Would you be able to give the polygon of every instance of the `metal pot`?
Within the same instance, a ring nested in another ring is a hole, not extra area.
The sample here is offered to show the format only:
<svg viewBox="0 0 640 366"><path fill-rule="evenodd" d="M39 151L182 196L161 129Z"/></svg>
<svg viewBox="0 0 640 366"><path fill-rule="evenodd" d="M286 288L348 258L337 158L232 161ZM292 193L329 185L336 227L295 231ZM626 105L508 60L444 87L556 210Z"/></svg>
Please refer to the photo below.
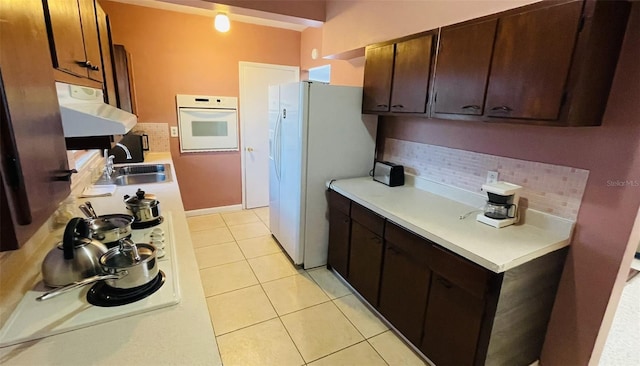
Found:
<svg viewBox="0 0 640 366"><path fill-rule="evenodd" d="M152 245L143 243L135 244L128 239L123 239L118 247L111 248L104 254L100 257L99 261L103 268L106 274L97 275L48 292L35 299L41 301L49 299L83 286L102 280L108 285L114 288L123 289L130 289L145 285L155 279L159 272L159 268L157 264L155 249Z"/></svg>
<svg viewBox="0 0 640 366"><path fill-rule="evenodd" d="M106 244L116 243L121 239L127 238L131 235L132 231L131 225L134 221L134 216L123 214L110 214L108 215L101 215L94 219L86 219L90 229L92 238L100 241Z"/></svg>
<svg viewBox="0 0 640 366"><path fill-rule="evenodd" d="M117 248L112 248L100 258L100 262L106 273L116 275L125 270L129 274L124 277L116 279L106 279L106 284L115 288L128 289L144 285L156 278L159 272L156 257L156 250L153 245L142 243L135 244L129 240L124 240L125 244Z"/></svg>
<svg viewBox="0 0 640 366"><path fill-rule="evenodd" d="M90 239L90 230L87 224L83 219L78 217L70 220L65 229L62 242L58 243L47 255L44 260L41 267L42 274L45 285L51 287L55 287L64 286L104 272L99 260L108 250L104 244L96 240Z"/></svg>
<svg viewBox="0 0 640 366"><path fill-rule="evenodd" d="M155 199L155 196L146 194L144 190L138 189L135 196L124 195L124 201L127 209L131 212L135 219L134 222L147 222L159 219L160 217L159 201Z"/></svg>

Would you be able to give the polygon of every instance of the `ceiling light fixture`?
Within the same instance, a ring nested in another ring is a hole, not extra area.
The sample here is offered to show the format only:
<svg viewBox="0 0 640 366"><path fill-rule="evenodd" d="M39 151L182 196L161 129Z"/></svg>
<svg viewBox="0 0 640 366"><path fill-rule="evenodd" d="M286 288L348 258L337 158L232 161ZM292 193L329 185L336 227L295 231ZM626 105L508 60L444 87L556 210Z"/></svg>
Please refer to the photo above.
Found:
<svg viewBox="0 0 640 366"><path fill-rule="evenodd" d="M224 13L219 13L215 16L214 25L216 30L220 32L228 32L230 29L230 21L228 16Z"/></svg>

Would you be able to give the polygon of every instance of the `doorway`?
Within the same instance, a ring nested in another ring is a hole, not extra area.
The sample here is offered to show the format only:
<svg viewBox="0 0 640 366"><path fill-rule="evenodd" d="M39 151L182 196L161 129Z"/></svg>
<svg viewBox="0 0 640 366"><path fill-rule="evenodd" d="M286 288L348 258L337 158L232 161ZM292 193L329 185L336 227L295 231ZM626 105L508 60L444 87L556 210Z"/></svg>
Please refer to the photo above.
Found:
<svg viewBox="0 0 640 366"><path fill-rule="evenodd" d="M245 209L268 206L269 202L269 147L268 96L268 86L292 82L299 82L300 67L246 62L239 62L240 90L240 109L241 143L242 187L242 204Z"/></svg>

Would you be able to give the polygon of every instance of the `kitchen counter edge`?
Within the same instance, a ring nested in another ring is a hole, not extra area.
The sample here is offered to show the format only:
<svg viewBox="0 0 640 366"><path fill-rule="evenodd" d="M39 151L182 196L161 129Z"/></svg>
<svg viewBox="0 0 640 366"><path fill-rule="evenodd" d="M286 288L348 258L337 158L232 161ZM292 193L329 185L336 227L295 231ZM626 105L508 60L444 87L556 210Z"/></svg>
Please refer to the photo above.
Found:
<svg viewBox="0 0 640 366"><path fill-rule="evenodd" d="M538 227L531 225L517 225L499 229L475 221L475 214L461 221L458 216L478 209L476 207L464 204L443 196L408 185L401 187L388 187L374 181L369 177L333 180L325 184L328 188L365 207L393 222L479 265L496 273L501 273L569 245L573 228L573 221L559 218L550 220L555 222L547 227ZM457 213L449 219L439 217L437 221L433 212L427 214L425 210L416 206L425 202L433 202L439 204L438 210ZM416 204L401 208L395 207L398 202L406 201L410 196ZM515 238L521 239L528 236L532 239L527 240L526 247L519 248L520 243L509 242ZM495 243L478 236L478 234L487 233ZM472 232L465 236L465 228ZM511 255L504 255L505 249ZM549 220L549 215L544 219Z"/></svg>

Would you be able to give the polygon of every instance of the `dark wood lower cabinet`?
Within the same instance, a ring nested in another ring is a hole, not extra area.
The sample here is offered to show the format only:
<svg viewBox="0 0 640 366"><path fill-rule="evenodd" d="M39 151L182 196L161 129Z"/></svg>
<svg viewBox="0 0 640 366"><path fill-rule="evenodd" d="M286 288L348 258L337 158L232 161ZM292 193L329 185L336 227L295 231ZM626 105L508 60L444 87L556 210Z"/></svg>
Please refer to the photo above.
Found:
<svg viewBox="0 0 640 366"><path fill-rule="evenodd" d="M384 263L380 293L379 308L380 313L386 318L408 339L418 346L422 335L423 323L431 275L429 268L415 260L413 260L409 254L404 252L392 244L387 243L385 250Z"/></svg>
<svg viewBox="0 0 640 366"><path fill-rule="evenodd" d="M356 221L352 221L348 281L370 304L377 307L378 299L383 249L383 239Z"/></svg>
<svg viewBox="0 0 640 366"><path fill-rule="evenodd" d="M424 325L424 336L419 348L429 359L439 366L456 366L473 365L485 307L484 301L452 283L438 274L433 274L431 283L431 287Z"/></svg>
<svg viewBox="0 0 640 366"><path fill-rule="evenodd" d="M422 333L425 310L427 303L431 274L428 263L432 250L432 243L390 222L387 222L385 232L385 255L380 290L380 298L378 310L383 315L416 346L420 344Z"/></svg>
<svg viewBox="0 0 640 366"><path fill-rule="evenodd" d="M563 269L567 248L550 253L501 273L495 273L464 258L378 215L372 211L335 193L330 191L330 227L329 264L349 282L351 286L432 362L439 366L488 365L527 366L539 358L560 277Z"/></svg>
<svg viewBox="0 0 640 366"><path fill-rule="evenodd" d="M351 221L349 216L335 209L331 208L329 222L330 222L329 237L328 262L330 266L338 272L343 278L347 278L348 274L348 266L350 245L350 231Z"/></svg>

